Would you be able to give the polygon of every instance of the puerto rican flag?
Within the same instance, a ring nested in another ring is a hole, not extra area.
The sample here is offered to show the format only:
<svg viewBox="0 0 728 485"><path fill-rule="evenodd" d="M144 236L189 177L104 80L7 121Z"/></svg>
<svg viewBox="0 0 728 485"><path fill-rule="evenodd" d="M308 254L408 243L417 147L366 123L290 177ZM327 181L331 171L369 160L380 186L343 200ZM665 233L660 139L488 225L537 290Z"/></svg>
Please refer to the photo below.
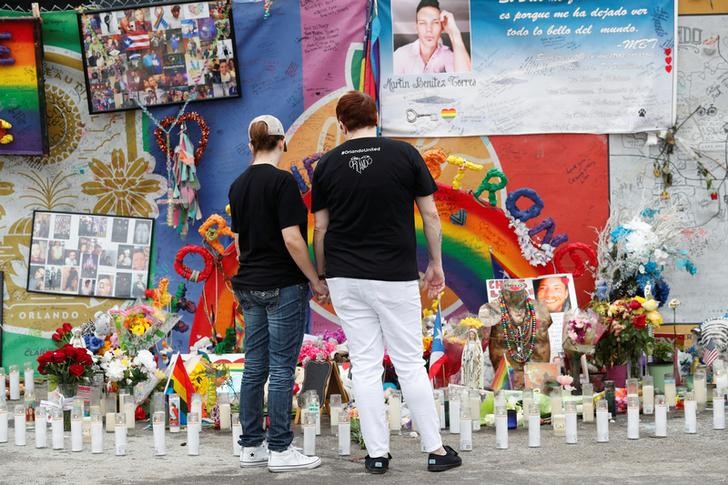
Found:
<svg viewBox="0 0 728 485"><path fill-rule="evenodd" d="M432 380L441 373L442 368L446 361L445 349L443 341L442 326L442 317L440 305L438 301L438 307L434 326L429 365L429 378Z"/></svg>
<svg viewBox="0 0 728 485"><path fill-rule="evenodd" d="M126 51L132 51L137 50L146 49L150 48L150 39L148 34L144 33L137 34L133 33L123 37L122 42L124 46Z"/></svg>

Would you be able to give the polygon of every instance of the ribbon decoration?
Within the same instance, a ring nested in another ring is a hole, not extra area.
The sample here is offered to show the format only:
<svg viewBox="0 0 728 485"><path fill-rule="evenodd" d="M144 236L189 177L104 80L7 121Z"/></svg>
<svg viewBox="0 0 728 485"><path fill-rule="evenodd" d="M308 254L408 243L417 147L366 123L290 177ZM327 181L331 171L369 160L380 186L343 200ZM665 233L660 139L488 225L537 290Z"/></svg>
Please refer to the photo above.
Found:
<svg viewBox="0 0 728 485"><path fill-rule="evenodd" d="M168 207L167 222L169 226L175 227L178 233L185 237L189 229L189 221L200 220L202 216L197 195L200 186L196 171L197 166L206 149L209 138L210 129L204 119L196 112L185 113L175 116L168 116L158 123L154 133L158 146L167 156L168 182ZM199 126L200 134L200 140L193 152L193 145L186 131L188 122L195 122ZM178 146L174 148L170 147L171 130L176 124L180 124L180 140Z"/></svg>
<svg viewBox="0 0 728 485"><path fill-rule="evenodd" d="M208 251L201 247L188 244L182 247L177 253L175 258L174 267L175 271L181 276L186 279L193 282L202 282L208 279L213 270L214 264L214 260L212 256ZM193 270L184 264L184 258L190 254L198 254L204 259L204 266L202 270Z"/></svg>
<svg viewBox="0 0 728 485"><path fill-rule="evenodd" d="M223 234L232 238L235 236L227 224L227 221L221 216L217 214L213 214L204 222L198 230L204 241L214 249L220 255L224 255L225 249L219 241L219 237Z"/></svg>

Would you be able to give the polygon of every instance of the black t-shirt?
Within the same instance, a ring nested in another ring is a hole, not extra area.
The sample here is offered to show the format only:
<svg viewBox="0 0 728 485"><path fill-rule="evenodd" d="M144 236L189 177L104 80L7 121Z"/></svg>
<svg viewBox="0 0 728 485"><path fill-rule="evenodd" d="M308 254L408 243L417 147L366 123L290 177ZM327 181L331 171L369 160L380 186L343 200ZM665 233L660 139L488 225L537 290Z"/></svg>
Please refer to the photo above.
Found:
<svg viewBox="0 0 728 485"><path fill-rule="evenodd" d="M290 286L308 281L291 257L285 246L281 230L287 227L298 225L305 241L307 237L307 209L303 202L296 182L291 174L268 164L257 164L251 166L234 181L229 190L229 198L231 214L231 230L238 234L240 253L238 274L231 279L235 289L266 290Z"/></svg>
<svg viewBox="0 0 728 485"><path fill-rule="evenodd" d="M414 209L415 197L432 195L438 188L419 152L411 144L385 138L361 138L347 141L325 154L315 169L312 187L312 212L328 208L330 217L324 245L327 276L390 281L410 281L419 279L416 257L416 238L414 224Z"/></svg>

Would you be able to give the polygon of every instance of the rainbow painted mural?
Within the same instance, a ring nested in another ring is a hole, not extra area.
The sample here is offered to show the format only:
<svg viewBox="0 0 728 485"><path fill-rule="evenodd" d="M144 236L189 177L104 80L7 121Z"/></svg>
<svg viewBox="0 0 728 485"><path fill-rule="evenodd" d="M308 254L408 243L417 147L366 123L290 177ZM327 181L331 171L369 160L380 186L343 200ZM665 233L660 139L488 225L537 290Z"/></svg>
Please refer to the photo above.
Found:
<svg viewBox="0 0 728 485"><path fill-rule="evenodd" d="M0 18L0 121L1 140L0 145L0 154L9 155L42 155L48 153L48 144L46 134L44 92L40 66L42 57L39 20L32 18Z"/></svg>

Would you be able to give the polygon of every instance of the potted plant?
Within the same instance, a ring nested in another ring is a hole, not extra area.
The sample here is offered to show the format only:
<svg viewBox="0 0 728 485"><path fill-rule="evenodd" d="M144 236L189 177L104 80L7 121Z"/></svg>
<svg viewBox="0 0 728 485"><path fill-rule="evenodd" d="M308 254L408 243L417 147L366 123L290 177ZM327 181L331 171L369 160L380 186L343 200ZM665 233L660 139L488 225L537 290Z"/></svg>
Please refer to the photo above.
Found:
<svg viewBox="0 0 728 485"><path fill-rule="evenodd" d="M668 339L656 339L654 344L651 350L652 362L648 364L648 373L653 377L655 390L659 389L664 392L664 378L666 374L673 375L674 371L673 356L673 345Z"/></svg>

